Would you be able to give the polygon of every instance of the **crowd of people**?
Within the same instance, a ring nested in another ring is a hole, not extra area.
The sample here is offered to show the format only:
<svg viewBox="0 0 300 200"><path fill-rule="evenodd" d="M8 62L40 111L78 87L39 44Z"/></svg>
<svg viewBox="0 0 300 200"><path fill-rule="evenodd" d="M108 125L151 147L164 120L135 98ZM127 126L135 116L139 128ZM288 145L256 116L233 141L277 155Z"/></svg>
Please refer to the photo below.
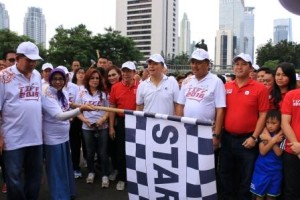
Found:
<svg viewBox="0 0 300 200"><path fill-rule="evenodd" d="M146 61L147 65L141 71L137 70L135 63L126 60L121 66L115 66L106 57L100 57L94 65L83 68L78 60L72 61L70 71L64 66L54 66L46 61L43 65L41 73L36 70L38 60L43 60L36 45L30 42L22 42L15 51L7 51L1 61L0 82L0 109L1 113L0 146L2 153L0 159L3 179L2 192L7 192L7 200L38 199L44 164L50 193L52 199L76 199L75 179L83 177L80 161L86 164L88 173L85 178L87 184L93 184L95 178L100 177L102 189L110 187L110 181L117 181L116 190L120 191L126 189L125 117L122 112L113 112L100 108L135 110L196 118L206 123L213 123L212 132L213 149L215 152L217 189L223 200L276 199L300 199L300 192L298 184L300 177L298 171L300 163L300 130L299 126L300 116L300 100L299 77L293 64L284 62L279 64L274 71L268 68L254 65L250 56L242 53L233 58L233 74L216 75L210 72L210 60L208 52L202 49L195 49L189 60L191 70L188 74L175 77L167 74L168 68L161 54L152 54ZM100 173L96 173L96 168L100 168Z"/></svg>

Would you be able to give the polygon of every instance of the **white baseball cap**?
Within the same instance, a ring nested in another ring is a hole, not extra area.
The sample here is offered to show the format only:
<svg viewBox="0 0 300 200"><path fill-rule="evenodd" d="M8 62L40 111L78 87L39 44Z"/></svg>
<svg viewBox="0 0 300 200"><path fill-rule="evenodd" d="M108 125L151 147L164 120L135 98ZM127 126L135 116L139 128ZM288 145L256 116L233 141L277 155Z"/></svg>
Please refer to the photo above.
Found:
<svg viewBox="0 0 300 200"><path fill-rule="evenodd" d="M66 75L70 73L69 72L67 68L64 66L60 65L55 68L62 69L65 73Z"/></svg>
<svg viewBox="0 0 300 200"><path fill-rule="evenodd" d="M250 55L244 53L240 53L240 54L236 56L233 58L233 62L235 63L238 58L240 58L247 62L250 62L252 65L252 60L250 56Z"/></svg>
<svg viewBox="0 0 300 200"><path fill-rule="evenodd" d="M134 63L130 61L126 61L128 62L123 63L121 69L126 68L127 68L131 70L136 70L136 67Z"/></svg>
<svg viewBox="0 0 300 200"><path fill-rule="evenodd" d="M16 53L18 54L22 54L24 55L31 60L43 60L39 55L39 50L37 46L33 43L29 41L25 42L22 42L17 48L17 49Z"/></svg>
<svg viewBox="0 0 300 200"><path fill-rule="evenodd" d="M197 48L192 54L190 59L194 59L202 61L203 60L208 59L209 61L209 56L208 52L203 49L199 48Z"/></svg>
<svg viewBox="0 0 300 200"><path fill-rule="evenodd" d="M49 68L50 69L52 70L53 69L53 65L50 63L45 63L42 65L42 69L43 71Z"/></svg>
<svg viewBox="0 0 300 200"><path fill-rule="evenodd" d="M296 73L296 80L299 81L300 81L300 74Z"/></svg>
<svg viewBox="0 0 300 200"><path fill-rule="evenodd" d="M147 63L151 60L157 63L163 63L165 69L166 68L167 70L167 65L166 65L163 57L159 54L153 54L149 57L150 58L146 60Z"/></svg>
<svg viewBox="0 0 300 200"><path fill-rule="evenodd" d="M252 67L256 70L258 70L260 68L259 65L255 64L253 64Z"/></svg>

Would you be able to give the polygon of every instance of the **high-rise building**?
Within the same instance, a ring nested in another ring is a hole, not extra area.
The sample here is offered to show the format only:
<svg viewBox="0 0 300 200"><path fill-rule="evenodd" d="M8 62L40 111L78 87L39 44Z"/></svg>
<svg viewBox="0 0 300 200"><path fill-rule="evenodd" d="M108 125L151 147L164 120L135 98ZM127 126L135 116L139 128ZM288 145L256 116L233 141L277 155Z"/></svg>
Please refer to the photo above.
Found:
<svg viewBox="0 0 300 200"><path fill-rule="evenodd" d="M145 61L152 53L159 53L163 55L167 61L173 58L177 54L178 46L178 9L178 0L116 0L116 30L121 31L122 35L132 38L135 42L137 47L144 55Z"/></svg>
<svg viewBox="0 0 300 200"><path fill-rule="evenodd" d="M219 29L217 32L216 44L215 49L215 65L225 69L227 65L228 66L232 65L232 58L236 55L244 51L244 0L219 0Z"/></svg>
<svg viewBox="0 0 300 200"><path fill-rule="evenodd" d="M281 41L285 40L290 41L292 41L292 23L291 18L286 18L288 19L275 19L274 22L274 40L273 38L274 44L276 44Z"/></svg>
<svg viewBox="0 0 300 200"><path fill-rule="evenodd" d="M179 49L179 53L187 53L189 56L191 52L190 53L191 38L190 23L189 21L186 13L185 12L181 21L180 28L180 32Z"/></svg>
<svg viewBox="0 0 300 200"><path fill-rule="evenodd" d="M243 52L250 55L253 60L254 57L254 15L253 10L256 8L252 7L245 7L244 24L244 50Z"/></svg>
<svg viewBox="0 0 300 200"><path fill-rule="evenodd" d="M45 17L43 13L41 8L34 7L30 7L29 6L28 11L25 15L24 22L24 35L25 35L34 40L37 44L41 44L42 46L46 47L46 26Z"/></svg>
<svg viewBox="0 0 300 200"><path fill-rule="evenodd" d="M5 8L5 4L1 3L0 4L0 29L9 29L9 18L7 10Z"/></svg>

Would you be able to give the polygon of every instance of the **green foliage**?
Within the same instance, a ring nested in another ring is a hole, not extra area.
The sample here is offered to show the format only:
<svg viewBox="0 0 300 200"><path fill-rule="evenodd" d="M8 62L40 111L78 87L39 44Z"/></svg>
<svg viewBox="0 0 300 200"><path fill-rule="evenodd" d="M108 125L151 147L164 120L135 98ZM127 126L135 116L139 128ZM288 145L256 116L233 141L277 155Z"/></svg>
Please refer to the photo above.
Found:
<svg viewBox="0 0 300 200"><path fill-rule="evenodd" d="M3 53L8 50L16 50L17 47L21 42L26 41L30 41L34 42L31 39L26 36L18 36L17 33L13 32L8 29L3 29L1 30L0 31L0 53L1 59L3 54Z"/></svg>
<svg viewBox="0 0 300 200"><path fill-rule="evenodd" d="M103 34L97 34L96 36L92 36L92 32L86 29L86 26L82 24L72 29L65 29L61 26L56 29L56 34L50 41L50 47L48 51L48 56L49 62L51 62L55 65L70 65L73 60L79 60L83 67L89 67L91 63L91 58L96 62L98 58L97 51L99 52L100 56L104 56L113 61L114 64L120 66L124 62L128 60L135 61L139 61L143 56L140 52L135 46L134 42L129 38L121 36L120 32L112 30L112 28L105 29L107 33Z"/></svg>
<svg viewBox="0 0 300 200"><path fill-rule="evenodd" d="M256 61L258 65L262 66L271 65L275 63L275 61L278 61L278 63L283 62L289 62L294 63L296 67L300 68L300 44L298 44L294 42L288 42L285 40L280 42L275 45L273 45L271 39L267 44L261 47L256 50L257 56Z"/></svg>
<svg viewBox="0 0 300 200"><path fill-rule="evenodd" d="M275 69L278 65L279 64L279 60L269 60L265 62L263 66L266 67L270 68L271 69L275 70Z"/></svg>
<svg viewBox="0 0 300 200"><path fill-rule="evenodd" d="M182 52L182 53L176 56L174 56L176 57L172 59L168 64L177 65L187 65L188 63L189 56L186 52Z"/></svg>

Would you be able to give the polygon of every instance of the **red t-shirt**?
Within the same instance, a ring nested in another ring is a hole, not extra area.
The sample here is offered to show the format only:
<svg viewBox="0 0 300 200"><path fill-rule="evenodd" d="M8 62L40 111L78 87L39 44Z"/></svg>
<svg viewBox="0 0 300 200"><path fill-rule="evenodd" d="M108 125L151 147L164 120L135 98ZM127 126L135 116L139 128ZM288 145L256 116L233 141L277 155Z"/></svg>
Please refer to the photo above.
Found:
<svg viewBox="0 0 300 200"><path fill-rule="evenodd" d="M132 110L136 110L136 93L138 85L139 84L134 83L134 85L130 86L126 85L122 82L117 82L119 83L114 84L111 89L109 101L110 101L110 104L116 105L116 108L121 109ZM124 116L124 114L118 113L119 116Z"/></svg>
<svg viewBox="0 0 300 200"><path fill-rule="evenodd" d="M300 89L295 89L297 90L292 90L286 94L284 99L282 103L281 112L282 114L291 115L291 126L294 131L296 137L298 142L300 142ZM291 149L287 144L285 147L285 151L292 154L293 153ZM289 143L288 139L287 142L288 143Z"/></svg>
<svg viewBox="0 0 300 200"><path fill-rule="evenodd" d="M225 84L226 92L226 107L225 120L224 125L226 130L231 133L238 134L243 134L253 132L255 129L257 121L259 116L259 112L267 112L269 108L269 94L267 88L262 84L254 80L249 79L247 83L243 86L240 89L234 80Z"/></svg>

